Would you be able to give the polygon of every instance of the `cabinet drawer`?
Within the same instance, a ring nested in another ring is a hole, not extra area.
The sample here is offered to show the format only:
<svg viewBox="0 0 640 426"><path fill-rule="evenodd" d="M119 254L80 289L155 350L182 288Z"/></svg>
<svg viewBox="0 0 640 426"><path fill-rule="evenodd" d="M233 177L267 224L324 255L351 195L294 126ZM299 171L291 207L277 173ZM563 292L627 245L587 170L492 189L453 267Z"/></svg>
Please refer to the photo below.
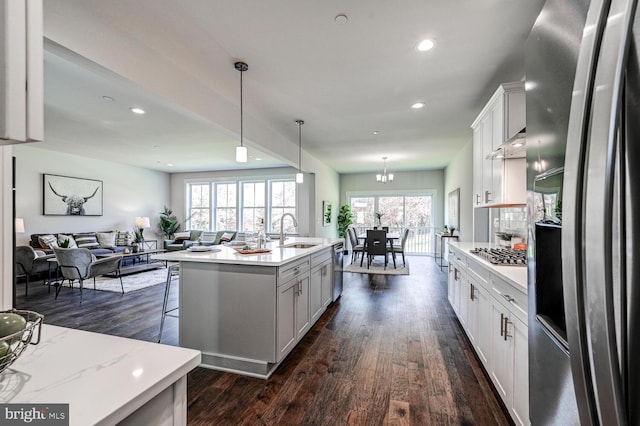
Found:
<svg viewBox="0 0 640 426"><path fill-rule="evenodd" d="M468 257L467 263L468 269L468 273L474 277L479 284L484 286L488 289L490 281L491 274L489 270L482 265L476 261Z"/></svg>
<svg viewBox="0 0 640 426"><path fill-rule="evenodd" d="M308 256L304 258L286 265L279 267L278 276L278 286L282 285L288 281L295 278L300 275L304 273L309 271L310 267L310 260Z"/></svg>
<svg viewBox="0 0 640 426"><path fill-rule="evenodd" d="M491 275L492 295L503 303L510 311L513 314L526 324L528 320L527 317L527 295L517 289L504 280L494 275Z"/></svg>
<svg viewBox="0 0 640 426"><path fill-rule="evenodd" d="M466 269L467 267L467 257L460 251L456 249L450 247L449 249L448 258L449 262L455 263L456 265L462 269Z"/></svg>
<svg viewBox="0 0 640 426"><path fill-rule="evenodd" d="M331 249L328 249L321 252L311 255L311 268L313 268L327 261L331 261L332 254Z"/></svg>

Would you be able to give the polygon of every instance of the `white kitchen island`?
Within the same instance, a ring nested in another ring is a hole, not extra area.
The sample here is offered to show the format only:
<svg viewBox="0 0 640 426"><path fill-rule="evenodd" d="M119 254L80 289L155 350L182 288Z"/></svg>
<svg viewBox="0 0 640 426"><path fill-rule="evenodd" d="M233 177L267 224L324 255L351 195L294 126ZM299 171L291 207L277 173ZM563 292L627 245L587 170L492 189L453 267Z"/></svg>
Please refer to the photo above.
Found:
<svg viewBox="0 0 640 426"><path fill-rule="evenodd" d="M43 324L41 328L40 344L28 346L18 360L0 375L0 403L38 404L69 403L69 425L111 425L115 424L132 425L186 425L186 374L200 363L200 352L193 350Z"/></svg>
<svg viewBox="0 0 640 426"><path fill-rule="evenodd" d="M281 247L277 241L266 243L271 252L259 254L240 254L230 246L214 246L215 252L178 251L155 255L155 259L180 262L179 309L179 346L202 350L202 366L267 379L279 364L320 317L332 300L334 246L344 243L343 239L309 238L289 238Z"/></svg>

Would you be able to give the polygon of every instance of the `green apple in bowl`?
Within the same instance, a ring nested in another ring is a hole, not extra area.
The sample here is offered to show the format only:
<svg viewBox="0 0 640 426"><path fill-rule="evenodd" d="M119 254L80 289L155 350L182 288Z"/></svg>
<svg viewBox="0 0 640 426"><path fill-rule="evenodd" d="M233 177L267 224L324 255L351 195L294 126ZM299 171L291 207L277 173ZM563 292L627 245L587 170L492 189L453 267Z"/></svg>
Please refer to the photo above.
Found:
<svg viewBox="0 0 640 426"><path fill-rule="evenodd" d="M25 329L27 325L27 323L24 317L18 314L12 313L2 313L0 316L0 337L4 337L16 333ZM6 342L10 344L21 339L21 336L18 336L9 342Z"/></svg>
<svg viewBox="0 0 640 426"><path fill-rule="evenodd" d="M0 341L0 364L2 364L6 355L10 353L10 346L7 342L3 341Z"/></svg>

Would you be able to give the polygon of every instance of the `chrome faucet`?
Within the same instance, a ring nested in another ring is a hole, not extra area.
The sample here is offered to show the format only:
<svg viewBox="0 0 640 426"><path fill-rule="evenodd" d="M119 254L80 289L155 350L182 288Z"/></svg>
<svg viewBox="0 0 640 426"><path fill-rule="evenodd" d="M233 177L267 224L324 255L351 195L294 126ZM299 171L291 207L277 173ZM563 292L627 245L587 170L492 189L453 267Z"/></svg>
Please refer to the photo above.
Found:
<svg viewBox="0 0 640 426"><path fill-rule="evenodd" d="M286 216L290 216L293 221L294 226L297 227L298 225L296 220L294 216L290 213L284 213L281 218L280 223L280 235L279 242L281 247L285 242L286 238L284 231L284 219Z"/></svg>

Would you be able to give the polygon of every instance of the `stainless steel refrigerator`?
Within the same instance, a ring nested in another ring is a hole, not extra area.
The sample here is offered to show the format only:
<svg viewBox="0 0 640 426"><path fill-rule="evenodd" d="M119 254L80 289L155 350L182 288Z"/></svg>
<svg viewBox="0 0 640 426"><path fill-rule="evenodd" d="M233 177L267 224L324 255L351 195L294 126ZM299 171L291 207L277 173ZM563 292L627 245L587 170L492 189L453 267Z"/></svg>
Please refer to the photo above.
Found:
<svg viewBox="0 0 640 426"><path fill-rule="evenodd" d="M638 50L640 39L640 17L637 13L637 0L548 0L533 28L526 47L528 208L529 216L529 320L530 420L533 425L640 425L640 334L640 261L634 258L634 248L639 247L640 229L640 175L640 64Z"/></svg>

